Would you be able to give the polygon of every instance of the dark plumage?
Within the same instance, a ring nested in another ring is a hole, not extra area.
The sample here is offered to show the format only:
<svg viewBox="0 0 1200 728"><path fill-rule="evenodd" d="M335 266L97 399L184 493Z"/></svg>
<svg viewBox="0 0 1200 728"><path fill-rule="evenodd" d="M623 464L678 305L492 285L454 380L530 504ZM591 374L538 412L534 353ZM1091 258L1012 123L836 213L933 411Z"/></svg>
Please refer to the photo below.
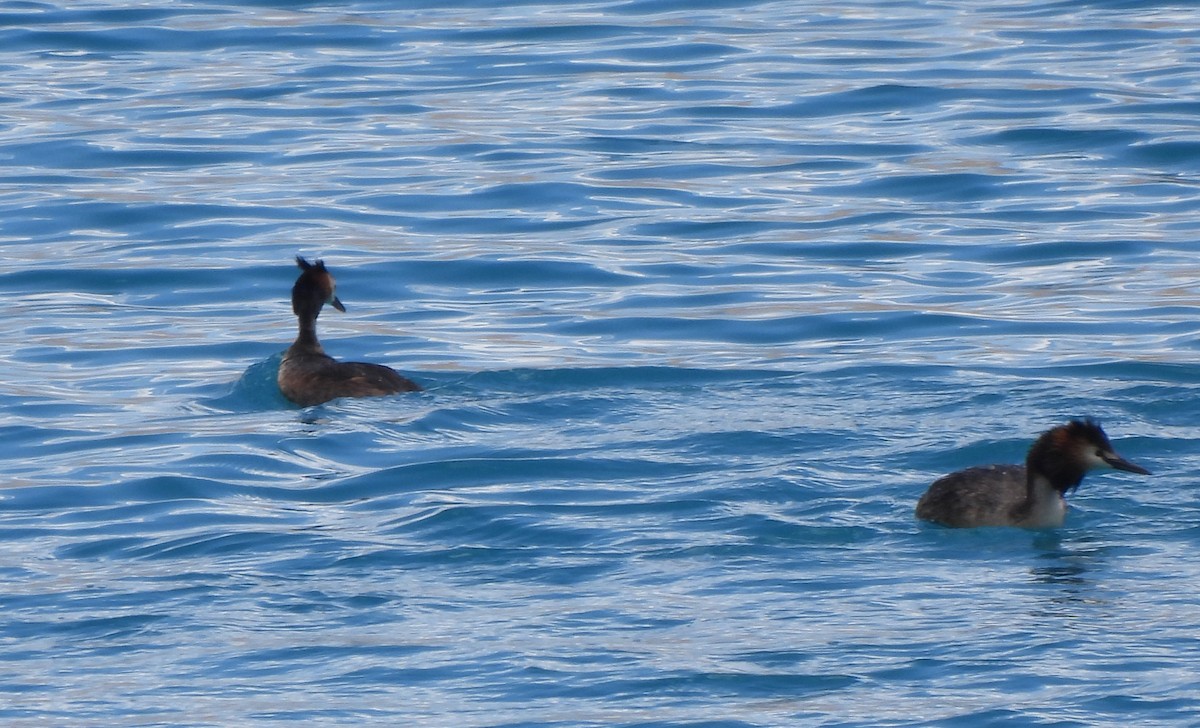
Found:
<svg viewBox="0 0 1200 728"><path fill-rule="evenodd" d="M1110 468L1148 475L1147 470L1118 456L1099 424L1089 419L1072 421L1043 433L1030 448L1024 465L995 465L969 468L946 475L933 483L917 503L916 512L918 518L954 527L1015 526L1030 528L1056 527L1062 524L1067 508L1064 496L1077 487L1090 469Z"/></svg>
<svg viewBox="0 0 1200 728"><path fill-rule="evenodd" d="M335 294L335 281L320 259L312 263L297 255L296 262L302 271L292 288L292 305L299 324L299 331L296 339L286 352L280 365L277 379L281 392L291 401L301 406L311 406L341 397L366 397L421 390L420 386L386 366L360 362L338 362L325 353L316 335L316 320L324 304L328 303L341 312L346 310Z"/></svg>

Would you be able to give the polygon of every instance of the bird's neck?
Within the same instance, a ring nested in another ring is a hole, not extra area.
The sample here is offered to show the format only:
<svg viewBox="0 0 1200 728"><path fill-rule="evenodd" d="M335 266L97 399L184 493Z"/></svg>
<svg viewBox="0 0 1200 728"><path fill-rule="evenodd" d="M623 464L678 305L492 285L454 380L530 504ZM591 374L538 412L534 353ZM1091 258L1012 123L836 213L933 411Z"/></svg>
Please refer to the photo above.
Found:
<svg viewBox="0 0 1200 728"><path fill-rule="evenodd" d="M317 313L307 313L298 315L298 334L291 348L297 350L315 353L324 353L316 332Z"/></svg>

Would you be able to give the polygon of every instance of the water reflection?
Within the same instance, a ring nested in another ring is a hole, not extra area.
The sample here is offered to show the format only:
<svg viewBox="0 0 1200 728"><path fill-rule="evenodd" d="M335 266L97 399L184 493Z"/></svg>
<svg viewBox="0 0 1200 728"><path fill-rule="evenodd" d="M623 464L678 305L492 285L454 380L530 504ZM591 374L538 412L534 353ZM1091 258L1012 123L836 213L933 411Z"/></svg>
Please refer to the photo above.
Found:
<svg viewBox="0 0 1200 728"><path fill-rule="evenodd" d="M1107 558L1105 547L1073 540L1068 536L1065 540L1061 529L1038 534L1033 544L1040 552L1036 557L1039 563L1029 570L1035 583L1055 588L1043 593L1049 598L1039 602L1032 615L1041 619L1048 616L1071 617L1081 616L1078 606L1087 605L1091 608L1110 600L1102 595L1096 575L1102 571Z"/></svg>

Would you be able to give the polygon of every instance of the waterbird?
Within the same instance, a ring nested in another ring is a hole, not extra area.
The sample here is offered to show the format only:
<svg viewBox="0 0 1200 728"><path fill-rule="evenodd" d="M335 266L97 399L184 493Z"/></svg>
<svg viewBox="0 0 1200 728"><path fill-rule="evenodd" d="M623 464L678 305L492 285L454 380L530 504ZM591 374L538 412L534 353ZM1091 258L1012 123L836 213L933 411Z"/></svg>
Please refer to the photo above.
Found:
<svg viewBox="0 0 1200 728"><path fill-rule="evenodd" d="M1025 465L1005 464L972 467L949 474L933 482L916 505L916 516L920 519L952 527L1012 526L1035 529L1062 526L1067 509L1065 495L1077 488L1088 471L1107 468L1148 475L1148 470L1125 459L1116 453L1104 431L1096 421L1090 419L1075 419L1042 433L1028 451Z"/></svg>
<svg viewBox="0 0 1200 728"><path fill-rule="evenodd" d="M301 271L292 289L292 308L298 319L299 330L296 339L284 354L277 376L279 388L286 398L298 405L306 407L342 397L367 397L422 390L419 385L386 366L361 362L338 362L324 352L316 333L316 321L325 303L344 313L345 307L336 295L335 281L322 260L311 262L297 255L296 262Z"/></svg>

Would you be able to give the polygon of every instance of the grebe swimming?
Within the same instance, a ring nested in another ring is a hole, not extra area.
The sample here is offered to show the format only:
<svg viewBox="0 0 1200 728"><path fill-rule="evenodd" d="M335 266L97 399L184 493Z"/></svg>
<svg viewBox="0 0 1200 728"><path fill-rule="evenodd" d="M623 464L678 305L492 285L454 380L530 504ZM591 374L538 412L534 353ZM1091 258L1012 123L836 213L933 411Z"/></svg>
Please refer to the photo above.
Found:
<svg viewBox="0 0 1200 728"><path fill-rule="evenodd" d="M917 518L953 527L1008 526L1043 528L1061 526L1068 508L1064 496L1079 485L1088 470L1107 468L1148 475L1149 471L1119 456L1098 423L1090 419L1077 419L1043 433L1030 448L1024 465L994 465L969 468L952 473L935 481L917 503L916 514Z"/></svg>
<svg viewBox="0 0 1200 728"><path fill-rule="evenodd" d="M279 368L277 379L281 392L291 401L301 406L311 406L341 397L366 397L421 390L420 386L386 366L360 362L338 362L324 352L316 333L316 321L324 304L328 303L341 312L346 310L335 294L335 281L321 260L310 263L298 255L295 260L302 272L292 288L292 305L299 324L299 332L294 342L285 353Z"/></svg>

